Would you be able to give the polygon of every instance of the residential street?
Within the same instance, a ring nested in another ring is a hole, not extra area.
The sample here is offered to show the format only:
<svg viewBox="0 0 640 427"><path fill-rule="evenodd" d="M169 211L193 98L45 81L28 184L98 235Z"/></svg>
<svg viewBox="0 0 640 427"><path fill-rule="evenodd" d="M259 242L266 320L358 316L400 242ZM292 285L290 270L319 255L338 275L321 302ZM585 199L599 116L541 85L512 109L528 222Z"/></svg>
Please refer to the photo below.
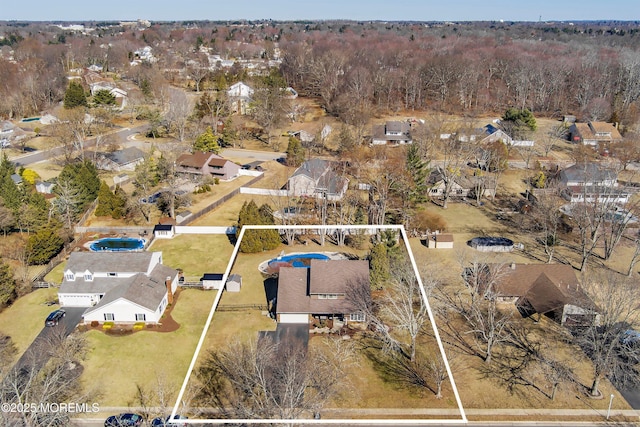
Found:
<svg viewBox="0 0 640 427"><path fill-rule="evenodd" d="M48 150L38 151L27 154L14 157L10 159L18 166L25 166L44 161L56 156L61 155L63 151L61 147L57 147ZM118 137L118 142L125 145L130 136L141 132L146 129L149 125L143 125L130 128L123 128L113 133ZM84 144L84 148L87 149L95 146L97 140L96 137L85 140Z"/></svg>

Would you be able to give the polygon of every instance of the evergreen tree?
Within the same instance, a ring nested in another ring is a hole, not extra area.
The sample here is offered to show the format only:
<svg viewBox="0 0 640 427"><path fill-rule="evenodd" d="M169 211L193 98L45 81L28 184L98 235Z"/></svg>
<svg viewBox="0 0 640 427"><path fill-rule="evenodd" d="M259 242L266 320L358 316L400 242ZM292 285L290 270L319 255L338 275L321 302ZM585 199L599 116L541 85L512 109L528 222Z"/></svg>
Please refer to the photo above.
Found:
<svg viewBox="0 0 640 427"><path fill-rule="evenodd" d="M64 245L64 242L59 232L61 228L61 224L56 222L52 222L42 227L35 233L30 235L27 243L26 250L31 264L38 265L45 264L61 251Z"/></svg>
<svg viewBox="0 0 640 427"><path fill-rule="evenodd" d="M501 119L500 125L505 132L515 139L519 139L526 138L527 134L536 130L537 128L537 124L535 118L529 109L508 108Z"/></svg>
<svg viewBox="0 0 640 427"><path fill-rule="evenodd" d="M220 151L220 146L218 142L218 137L214 133L211 127L207 127L205 132L197 136L194 142L193 147L193 151L212 152L218 154Z"/></svg>
<svg viewBox="0 0 640 427"><path fill-rule="evenodd" d="M97 91L93 97L93 105L98 106L102 105L105 106L111 106L116 105L116 97L108 89L102 89Z"/></svg>
<svg viewBox="0 0 640 427"><path fill-rule="evenodd" d="M240 245L240 251L246 253L254 253L277 248L281 244L281 240L278 231L274 229L268 230L246 230ZM249 203L245 202L242 207L239 214L236 235L237 239L244 225L266 225L273 224L273 217L269 205L263 205L259 208L252 199Z"/></svg>
<svg viewBox="0 0 640 427"><path fill-rule="evenodd" d="M79 212L84 210L97 198L101 183L98 174L97 170L94 164L88 160L84 160L86 161L69 164L65 166L58 177L58 182L63 185L56 186L53 191L57 194L60 194L58 188L67 185L72 188L77 196L77 205L74 209Z"/></svg>
<svg viewBox="0 0 640 427"><path fill-rule="evenodd" d="M101 183L100 188L98 194L98 204L95 211L95 216L111 216L113 212L114 208L114 195L111 191L109 187L104 180Z"/></svg>
<svg viewBox="0 0 640 427"><path fill-rule="evenodd" d="M427 179L429 172L428 164L421 157L419 153L419 148L417 144L413 144L408 147L407 153L406 166L413 182L409 189L409 193L407 195L413 203L420 203L426 201L428 188Z"/></svg>
<svg viewBox="0 0 640 427"><path fill-rule="evenodd" d="M375 290L379 290L383 288L385 283L390 279L390 264L388 254L387 245L383 243L377 243L372 249L369 256L371 273L370 277L371 288Z"/></svg>
<svg viewBox="0 0 640 427"><path fill-rule="evenodd" d="M9 266L0 258L0 307L5 306L12 302L16 296L16 282L13 274Z"/></svg>
<svg viewBox="0 0 640 427"><path fill-rule="evenodd" d="M79 81L71 80L65 93L64 100L63 104L65 109L70 109L75 108L81 106L88 106L86 95L83 87Z"/></svg>
<svg viewBox="0 0 640 427"><path fill-rule="evenodd" d="M291 136L289 138L288 146L286 151L287 155L286 162L288 166L299 167L304 161L305 156L305 152L301 142L299 139Z"/></svg>

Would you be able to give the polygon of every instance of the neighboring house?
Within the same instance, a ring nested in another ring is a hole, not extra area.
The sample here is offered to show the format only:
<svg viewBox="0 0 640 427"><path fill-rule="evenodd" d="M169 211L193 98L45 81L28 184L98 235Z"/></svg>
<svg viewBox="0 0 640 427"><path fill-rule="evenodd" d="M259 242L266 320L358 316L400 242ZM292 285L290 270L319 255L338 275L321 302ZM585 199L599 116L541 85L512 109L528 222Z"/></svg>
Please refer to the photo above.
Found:
<svg viewBox="0 0 640 427"><path fill-rule="evenodd" d="M344 195L348 186L348 179L339 175L336 171L339 163L326 160L314 158L306 161L297 169L288 180L287 186L290 196L302 196L325 197L329 200L340 200Z"/></svg>
<svg viewBox="0 0 640 427"><path fill-rule="evenodd" d="M55 183L46 181L37 181L35 185L36 190L38 193L47 194L52 194L53 187L55 186Z"/></svg>
<svg viewBox="0 0 640 427"><path fill-rule="evenodd" d="M411 126L409 122L393 121L388 121L383 125L374 126L372 134L372 145L395 145L410 144L412 143L411 130Z"/></svg>
<svg viewBox="0 0 640 427"><path fill-rule="evenodd" d="M231 274L228 278L228 279L226 283L225 290L228 292L240 292L242 284L242 277L238 274Z"/></svg>
<svg viewBox="0 0 640 427"><path fill-rule="evenodd" d="M597 163L577 163L565 169L560 172L560 181L563 186L597 186L612 187L617 185L617 171Z"/></svg>
<svg viewBox="0 0 640 427"><path fill-rule="evenodd" d="M593 310L594 304L583 291L577 278L574 270L570 265L556 264L517 264L513 263L504 268L495 287L495 291L503 301L513 302L523 316L528 317L534 314L544 315L565 326L592 324L598 321L598 314Z"/></svg>
<svg viewBox="0 0 640 427"><path fill-rule="evenodd" d="M632 194L632 192L617 188L617 171L597 163L579 163L565 169L560 172L561 193L564 198L572 203L591 202L598 200L607 201L612 201L615 203L627 203Z"/></svg>
<svg viewBox="0 0 640 427"><path fill-rule="evenodd" d="M314 141L315 137L315 135L311 133L304 130L298 130L300 131L295 131L289 132L289 135L297 138L303 143L310 143Z"/></svg>
<svg viewBox="0 0 640 427"><path fill-rule="evenodd" d="M240 166L212 152L205 152L197 151L191 154L184 154L178 157L176 161L178 168L178 172L189 175L193 178L197 179L204 176L209 176L226 181L234 179L239 176Z"/></svg>
<svg viewBox="0 0 640 427"><path fill-rule="evenodd" d="M122 150L118 150L108 153L99 153L97 157L96 164L98 169L120 172L123 171L134 171L136 166L144 161L145 152L135 147L128 147Z"/></svg>
<svg viewBox="0 0 640 427"><path fill-rule="evenodd" d="M322 260L312 259L309 268L299 267L281 267L279 271L276 305L276 318L279 323L308 323L312 320L332 322L335 328L336 323L365 322L364 314L355 310L347 297L347 291L350 286L363 286L362 280L366 282L366 289L369 289L369 263L365 260Z"/></svg>
<svg viewBox="0 0 640 427"><path fill-rule="evenodd" d="M476 177L458 176L453 179L453 181L449 197L453 199L461 199L469 197L474 197L476 189ZM445 192L446 186L441 172L436 169L430 175L428 179L429 189L429 196L432 198L436 198L443 197ZM493 188L484 188L483 191L482 197L491 197L494 193ZM479 188L485 186L477 186Z"/></svg>
<svg viewBox="0 0 640 427"><path fill-rule="evenodd" d="M58 292L58 297L61 307L87 307L83 315L84 322L89 323L93 321L103 322L108 321L119 323L134 323L138 322L159 323L168 304L172 304L178 281L178 271L162 264L162 252L72 252L64 270L64 278Z"/></svg>
<svg viewBox="0 0 640 427"><path fill-rule="evenodd" d="M252 99L254 91L251 87L247 85L242 82L237 82L229 87L227 91L227 96L230 104L234 112L243 115L248 114L249 110L249 105Z"/></svg>
<svg viewBox="0 0 640 427"><path fill-rule="evenodd" d="M571 125L569 129L570 141L592 146L597 147L602 143L613 143L622 141L622 137L619 131L613 124L604 122L594 122L590 121L587 123L575 123Z"/></svg>

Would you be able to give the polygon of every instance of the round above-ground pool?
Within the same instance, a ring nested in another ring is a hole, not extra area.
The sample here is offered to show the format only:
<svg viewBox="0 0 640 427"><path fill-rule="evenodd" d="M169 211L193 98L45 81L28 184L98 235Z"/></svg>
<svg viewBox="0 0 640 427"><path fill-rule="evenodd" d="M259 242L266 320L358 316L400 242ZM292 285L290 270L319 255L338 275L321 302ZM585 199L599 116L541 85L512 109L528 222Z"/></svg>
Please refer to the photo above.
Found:
<svg viewBox="0 0 640 427"><path fill-rule="evenodd" d="M312 259L327 260L331 259L331 257L322 253L294 253L296 254L283 255L272 259L262 264L260 270L268 274L274 274L278 273L281 267L288 267L309 268Z"/></svg>
<svg viewBox="0 0 640 427"><path fill-rule="evenodd" d="M113 238L103 238L89 243L89 249L92 251L116 252L137 251L143 251L146 242L145 239L128 237L115 237Z"/></svg>
<svg viewBox="0 0 640 427"><path fill-rule="evenodd" d="M513 251L514 247L514 242L510 239L502 237L475 237L468 242L469 245L475 249L484 252L509 252Z"/></svg>

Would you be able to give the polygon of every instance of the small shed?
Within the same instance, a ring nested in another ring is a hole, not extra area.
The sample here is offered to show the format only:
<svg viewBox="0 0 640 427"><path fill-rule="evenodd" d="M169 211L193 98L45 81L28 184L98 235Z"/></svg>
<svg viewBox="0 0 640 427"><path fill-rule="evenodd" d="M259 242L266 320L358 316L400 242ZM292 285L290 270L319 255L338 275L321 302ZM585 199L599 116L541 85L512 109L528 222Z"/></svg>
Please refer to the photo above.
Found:
<svg viewBox="0 0 640 427"><path fill-rule="evenodd" d="M177 215L176 216L176 222L179 224L183 222L193 215L192 212L191 212L187 210Z"/></svg>
<svg viewBox="0 0 640 427"><path fill-rule="evenodd" d="M452 249L454 242L453 234L449 234L447 233L443 234L439 233L435 233L430 235L427 235L426 240L426 245L428 248L445 249Z"/></svg>
<svg viewBox="0 0 640 427"><path fill-rule="evenodd" d="M241 287L242 283L242 277L238 274L231 274L228 279L226 283L226 290L229 292L240 292Z"/></svg>
<svg viewBox="0 0 640 427"><path fill-rule="evenodd" d="M169 239L175 237L175 226L172 224L156 224L153 229L154 237L158 239Z"/></svg>
<svg viewBox="0 0 640 427"><path fill-rule="evenodd" d="M219 273L205 273L201 279L202 284L204 289L218 289L216 290L222 289L223 285L223 274Z"/></svg>

